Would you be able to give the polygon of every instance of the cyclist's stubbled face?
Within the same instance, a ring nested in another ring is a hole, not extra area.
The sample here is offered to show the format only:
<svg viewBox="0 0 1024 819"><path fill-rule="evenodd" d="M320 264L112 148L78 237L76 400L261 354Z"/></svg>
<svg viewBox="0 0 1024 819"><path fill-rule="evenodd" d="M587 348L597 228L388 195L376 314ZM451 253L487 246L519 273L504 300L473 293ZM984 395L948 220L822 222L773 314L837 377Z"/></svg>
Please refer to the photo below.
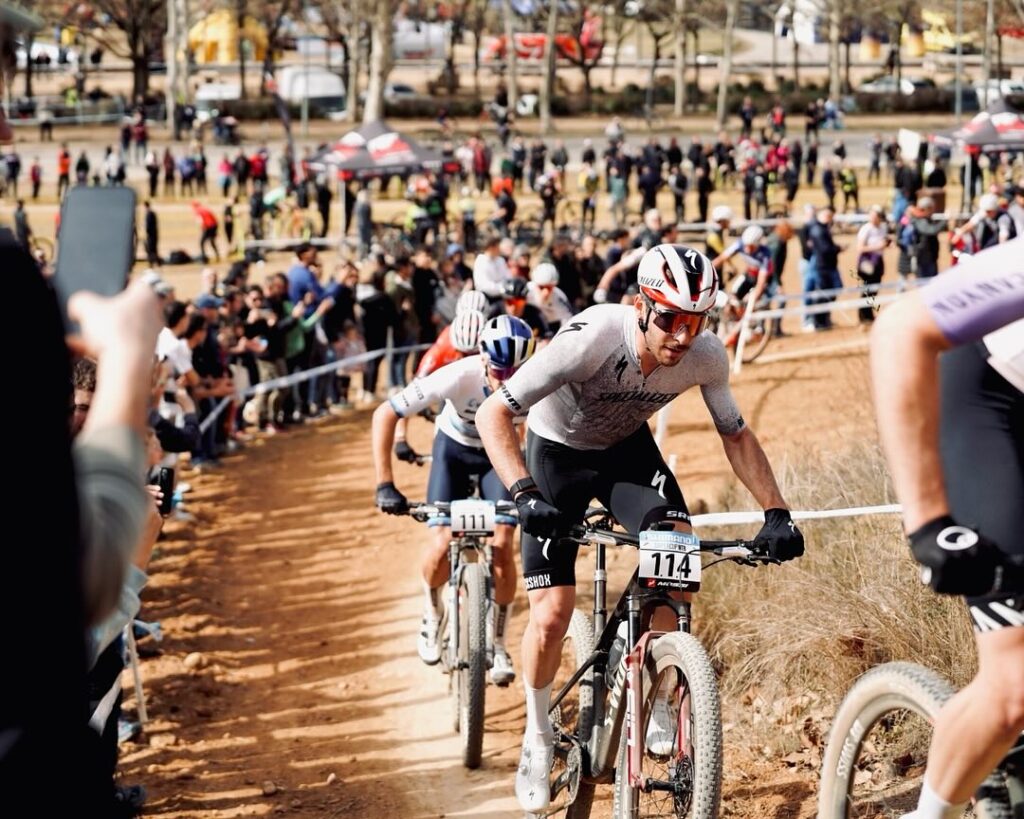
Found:
<svg viewBox="0 0 1024 819"><path fill-rule="evenodd" d="M652 309L648 315L649 308L642 297L637 295L634 300L638 322L647 321L646 330L640 331L647 350L655 359L660 366L674 366L679 363L702 328L696 328L693 323L687 320L676 323L671 320L676 316L689 316L690 314L665 313L662 318Z"/></svg>

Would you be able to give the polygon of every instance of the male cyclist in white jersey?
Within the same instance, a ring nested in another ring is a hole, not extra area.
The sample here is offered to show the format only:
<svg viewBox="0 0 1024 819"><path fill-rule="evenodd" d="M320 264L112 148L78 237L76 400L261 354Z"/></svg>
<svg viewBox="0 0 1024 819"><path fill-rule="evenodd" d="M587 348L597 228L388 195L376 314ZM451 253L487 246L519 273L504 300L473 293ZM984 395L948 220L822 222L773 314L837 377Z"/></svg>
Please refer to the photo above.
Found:
<svg viewBox="0 0 1024 819"><path fill-rule="evenodd" d="M597 305L574 316L552 341L484 403L477 414L479 430L492 463L518 505L522 530L522 558L531 616L523 641L523 672L527 698L527 726L515 788L523 810L540 813L549 805L553 734L548 714L552 680L560 663L562 644L575 602L575 549L557 537L580 519L591 499L597 497L632 534L664 522L689 532L689 517L682 492L654 442L646 420L690 387L699 386L734 470L765 511L765 523L755 542L777 560L787 560L803 554L803 538L793 523L764 452L752 431L746 426L730 391L728 358L720 340L704 330L717 293L717 273L701 252L684 246L658 245L645 252L638 269L639 290L633 305ZM677 722L666 699L655 704L648 728L647 748L655 754L671 749ZM512 422L529 411L525 461ZM672 631L676 622L669 612L659 612L651 626Z"/></svg>
<svg viewBox="0 0 1024 819"><path fill-rule="evenodd" d="M478 478L481 497L488 500L511 500L509 495L494 471L483 448L475 422L476 412L485 399L519 368L532 355L535 345L533 333L524 322L508 315L490 319L480 335L480 353L446 365L424 378L417 378L400 393L379 406L373 415L372 442L377 481L376 504L384 513L401 514L408 510L407 500L394 485L391 451L398 419L408 417L439 401L445 405L437 419L427 494L427 502L448 502L469 496L471 478ZM494 604L488 624L494 648L491 670L492 683L506 686L516 677L505 646L505 633L516 588L516 573L512 546L515 518L498 515L493 547L495 583ZM425 605L417 651L424 662L433 666L440 660L439 625L442 613L441 591L450 576L448 549L450 528L437 522L433 546L425 554L422 569Z"/></svg>
<svg viewBox="0 0 1024 819"><path fill-rule="evenodd" d="M1014 239L961 261L956 267L899 300L880 315L872 331L871 365L880 438L893 476L912 553L923 568L922 576L937 593L965 595L976 633L979 672L971 683L946 704L936 720L922 792L913 819L960 819L968 800L1024 731L1024 592L1021 582L1024 551L1024 239Z"/></svg>

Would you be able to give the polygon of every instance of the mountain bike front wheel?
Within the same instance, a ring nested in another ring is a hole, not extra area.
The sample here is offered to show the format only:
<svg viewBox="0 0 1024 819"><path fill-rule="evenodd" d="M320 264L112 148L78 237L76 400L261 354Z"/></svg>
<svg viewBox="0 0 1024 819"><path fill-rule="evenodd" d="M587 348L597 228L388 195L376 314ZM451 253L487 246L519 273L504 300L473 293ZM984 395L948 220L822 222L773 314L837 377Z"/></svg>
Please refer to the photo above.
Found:
<svg viewBox="0 0 1024 819"><path fill-rule="evenodd" d="M456 670L459 705L459 728L462 741L463 764L468 768L475 769L481 764L484 722L487 661L486 639L487 595L486 579L483 566L478 563L468 563L462 568L458 599L459 611L459 639L458 666Z"/></svg>
<svg viewBox="0 0 1024 819"><path fill-rule="evenodd" d="M633 740L640 744L641 780L650 785L646 788L632 786L628 778L628 758L627 729L623 729L616 772L613 811L615 819L646 819L650 817L674 817L692 819L711 819L718 816L722 771L722 735L719 694L713 669L705 649L693 635L681 632L664 634L653 642L647 657L643 677L641 733ZM646 737L657 695L665 698L674 723L674 735L669 749L647 748Z"/></svg>
<svg viewBox="0 0 1024 819"><path fill-rule="evenodd" d="M912 663L892 662L873 668L858 679L842 702L834 719L823 759L818 815L819 819L885 819L902 816L915 810L923 781L934 720L954 691L950 683L934 671ZM1010 819L1009 798L1004 779L997 772L983 785L973 811L964 815L982 819Z"/></svg>

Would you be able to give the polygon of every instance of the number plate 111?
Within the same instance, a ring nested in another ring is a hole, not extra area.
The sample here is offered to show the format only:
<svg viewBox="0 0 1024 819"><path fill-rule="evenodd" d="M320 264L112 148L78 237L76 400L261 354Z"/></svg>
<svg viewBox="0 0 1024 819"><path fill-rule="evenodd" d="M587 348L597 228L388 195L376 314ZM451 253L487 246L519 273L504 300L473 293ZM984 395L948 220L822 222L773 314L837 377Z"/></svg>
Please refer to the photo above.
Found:
<svg viewBox="0 0 1024 819"><path fill-rule="evenodd" d="M700 540L695 534L672 531L645 531L640 533L640 549L639 576L642 586L697 591L700 586L702 564L699 550Z"/></svg>

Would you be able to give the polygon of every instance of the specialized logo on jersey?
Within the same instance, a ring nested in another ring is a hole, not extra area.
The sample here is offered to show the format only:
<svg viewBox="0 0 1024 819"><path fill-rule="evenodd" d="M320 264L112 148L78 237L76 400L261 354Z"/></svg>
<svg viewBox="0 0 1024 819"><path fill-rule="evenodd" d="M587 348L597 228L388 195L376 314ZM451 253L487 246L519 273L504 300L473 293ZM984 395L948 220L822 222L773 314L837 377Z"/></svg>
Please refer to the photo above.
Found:
<svg viewBox="0 0 1024 819"><path fill-rule="evenodd" d="M499 388L500 394L503 399L510 408L517 413L521 413L523 409L521 405L511 394L504 382Z"/></svg>
<svg viewBox="0 0 1024 819"><path fill-rule="evenodd" d="M621 383L622 376L627 366L627 359L624 354L617 363L614 368L616 375L617 382Z"/></svg>
<svg viewBox="0 0 1024 819"><path fill-rule="evenodd" d="M664 404L669 402L676 397L676 393L670 393L652 392L641 390L630 390L619 392L605 392L600 395L597 400L603 402L621 403L632 402L639 402L660 404Z"/></svg>
<svg viewBox="0 0 1024 819"><path fill-rule="evenodd" d="M565 333L576 331L582 331L583 327L589 323L585 322L573 321L560 332Z"/></svg>
<svg viewBox="0 0 1024 819"><path fill-rule="evenodd" d="M659 494L664 500L665 498L664 488L667 475L659 470L656 471L651 483L651 486L657 488Z"/></svg>

